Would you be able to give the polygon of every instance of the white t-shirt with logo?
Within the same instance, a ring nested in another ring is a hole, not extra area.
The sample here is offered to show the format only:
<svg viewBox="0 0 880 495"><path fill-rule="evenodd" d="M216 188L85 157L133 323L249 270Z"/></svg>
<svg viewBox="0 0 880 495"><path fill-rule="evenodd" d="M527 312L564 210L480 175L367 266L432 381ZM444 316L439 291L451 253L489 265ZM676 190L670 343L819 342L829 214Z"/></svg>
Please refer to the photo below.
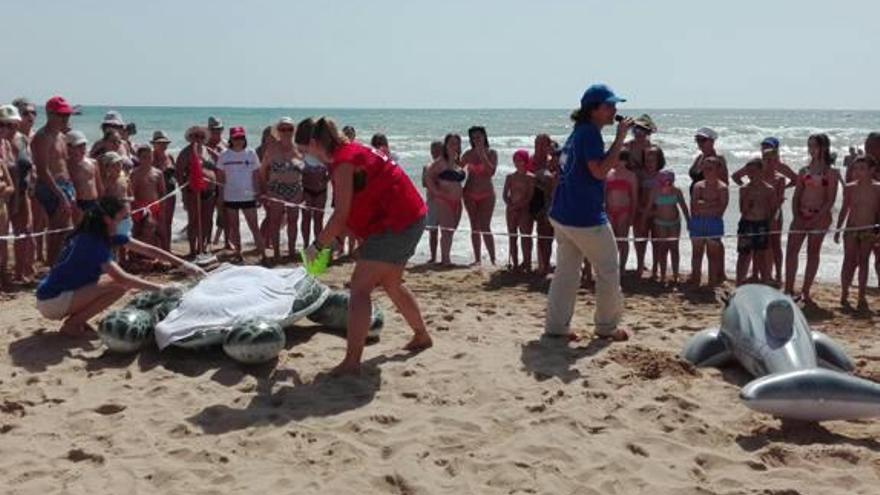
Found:
<svg viewBox="0 0 880 495"><path fill-rule="evenodd" d="M246 202L255 200L258 192L253 173L260 168L260 160L254 151L250 149L239 151L228 149L220 154L217 165L218 169L223 171L225 175L225 182L223 190L223 198L225 202Z"/></svg>

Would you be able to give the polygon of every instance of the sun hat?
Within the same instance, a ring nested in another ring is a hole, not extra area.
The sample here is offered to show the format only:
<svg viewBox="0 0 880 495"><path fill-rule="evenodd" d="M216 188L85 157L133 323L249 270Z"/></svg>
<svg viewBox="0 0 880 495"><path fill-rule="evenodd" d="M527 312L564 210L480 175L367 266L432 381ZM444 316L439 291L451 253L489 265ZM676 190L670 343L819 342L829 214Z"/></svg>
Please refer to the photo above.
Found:
<svg viewBox="0 0 880 495"><path fill-rule="evenodd" d="M223 121L213 116L208 117L208 124L207 126L208 130L220 130L224 129Z"/></svg>
<svg viewBox="0 0 880 495"><path fill-rule="evenodd" d="M657 132L657 127L651 117L647 114L643 114L637 118L633 121L635 126L646 130L652 133Z"/></svg>
<svg viewBox="0 0 880 495"><path fill-rule="evenodd" d="M67 145L76 147L77 146L84 145L88 143L88 141L84 133L80 131L76 130L72 130L66 133L65 138Z"/></svg>
<svg viewBox="0 0 880 495"><path fill-rule="evenodd" d="M708 127L702 127L695 132L695 137L702 137L713 141L717 140L718 136L717 132L712 129Z"/></svg>
<svg viewBox="0 0 880 495"><path fill-rule="evenodd" d="M74 109L63 97L59 96L54 96L47 101L46 106L46 112L59 115L70 115L74 113Z"/></svg>
<svg viewBox="0 0 880 495"><path fill-rule="evenodd" d="M284 116L279 119L271 128L270 132L272 137L277 140L280 140L281 134L279 128L284 125L288 125L291 127L296 128L296 124L292 118L288 116Z"/></svg>
<svg viewBox="0 0 880 495"><path fill-rule="evenodd" d="M21 118L18 108L12 105L2 105L0 108L0 122L5 123L20 123L22 119Z"/></svg>
<svg viewBox="0 0 880 495"><path fill-rule="evenodd" d="M109 151L100 156L99 161L102 166L106 166L117 163L122 163L124 160L122 156L118 153L111 151Z"/></svg>
<svg viewBox="0 0 880 495"><path fill-rule="evenodd" d="M104 116L101 125L102 126L125 127L125 123L122 118L121 114L117 111L113 110L109 110Z"/></svg>
<svg viewBox="0 0 880 495"><path fill-rule="evenodd" d="M205 127L199 126L191 126L186 130L185 135L185 139L189 142L193 142L193 135L198 134L202 134L203 138L207 138L207 131Z"/></svg>
<svg viewBox="0 0 880 495"><path fill-rule="evenodd" d="M161 143L169 143L171 142L164 130L156 130L153 134L150 142L154 144Z"/></svg>

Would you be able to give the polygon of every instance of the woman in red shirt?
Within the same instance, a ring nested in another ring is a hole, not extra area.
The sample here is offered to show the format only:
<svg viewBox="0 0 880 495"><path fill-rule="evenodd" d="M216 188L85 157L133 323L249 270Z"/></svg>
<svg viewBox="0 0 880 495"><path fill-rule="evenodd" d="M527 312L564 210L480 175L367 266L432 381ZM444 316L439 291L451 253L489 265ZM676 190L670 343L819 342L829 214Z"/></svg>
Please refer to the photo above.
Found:
<svg viewBox="0 0 880 495"><path fill-rule="evenodd" d="M381 286L414 331L414 337L403 349L414 352L429 348L432 344L414 296L403 284L402 277L407 262L412 256L425 228L427 208L419 193L405 172L390 158L370 148L347 139L331 119L323 118L316 121L305 120L298 127L295 142L328 167L335 192L335 209L327 224L306 252L307 258L313 258L321 250L329 247L334 239L347 232L362 241L350 284L351 297L350 301L346 357L334 370L334 374L358 373L370 321L372 292L377 286Z"/></svg>

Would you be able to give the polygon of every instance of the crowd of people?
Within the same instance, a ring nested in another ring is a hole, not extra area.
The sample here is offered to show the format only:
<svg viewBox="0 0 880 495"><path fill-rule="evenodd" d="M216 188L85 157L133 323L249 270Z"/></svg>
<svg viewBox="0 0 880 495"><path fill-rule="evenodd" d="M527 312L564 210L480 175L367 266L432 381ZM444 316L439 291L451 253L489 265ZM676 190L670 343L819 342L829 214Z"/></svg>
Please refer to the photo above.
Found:
<svg viewBox="0 0 880 495"><path fill-rule="evenodd" d="M134 143L135 127L114 110L106 113L101 124L101 139L90 145L84 133L71 128L68 116L76 110L59 96L46 102L46 125L36 130L37 107L24 97L0 108L0 237L13 234L14 267L10 273L5 239L0 246L0 282L8 289L10 282L31 283L36 261L52 266L67 234L102 197L130 198L135 238L170 252L178 189L187 217L186 231L190 258L203 254L219 243L241 261L240 217L244 218L263 263L279 263L282 257L281 229L286 228L288 259L295 260L299 235L305 247L321 232L331 192L328 168L295 142L296 122L285 116L263 130L260 146L249 148L244 127L228 129L215 117L184 132L186 144L174 158L169 152L170 136L157 129L148 143ZM719 135L709 127L695 131L696 157L691 167L687 194L667 165L663 150L650 139L658 129L649 114L635 118L602 183L605 215L616 238L620 267L625 267L633 246L637 278L649 271L651 279L678 284L680 277L679 238L686 227L693 250L688 283L701 284L704 260L709 285L725 281L723 215L729 206L729 186L739 185L736 282L757 281L775 284L794 294L800 252L806 240L807 261L801 293L808 300L839 189L845 196L836 227L850 229L833 237L844 245L841 302L846 303L856 270L859 275L858 304L863 306L871 252L880 277L880 246L873 225L877 224L880 136L869 135L862 150L851 150L845 161L845 175L836 170L827 135L811 135L806 146L810 164L797 172L780 160L780 140L770 136L762 141L755 157L731 173L724 157L714 146ZM497 261L491 222L495 211L498 156L484 127L475 126L467 130L468 149L454 132L431 144L431 162L424 167L421 179L427 204L430 262L451 265L453 238L466 212L474 264L481 264L484 250L493 266ZM515 171L503 178L501 199L505 207L511 269L549 275L555 230L549 213L560 177L561 146L546 133L535 136L533 150L517 150L512 159ZM782 249L783 205L788 189L794 190L786 251ZM369 143L375 151L396 160L385 135L375 134ZM358 239L343 231L338 249L356 250ZM587 260L581 270L585 283L591 283L595 269ZM346 126L341 133L356 142L355 128ZM652 267L645 266L650 243Z"/></svg>

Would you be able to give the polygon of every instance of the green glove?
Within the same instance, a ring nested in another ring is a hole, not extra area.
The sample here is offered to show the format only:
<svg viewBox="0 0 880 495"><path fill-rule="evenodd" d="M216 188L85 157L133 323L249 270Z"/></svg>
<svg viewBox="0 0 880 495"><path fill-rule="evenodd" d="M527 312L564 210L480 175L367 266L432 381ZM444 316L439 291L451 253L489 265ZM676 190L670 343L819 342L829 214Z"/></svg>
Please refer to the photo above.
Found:
<svg viewBox="0 0 880 495"><path fill-rule="evenodd" d="M325 273L330 263L332 253L330 248L317 249L314 245L308 247L305 251L301 251L301 257L307 273L315 278Z"/></svg>

